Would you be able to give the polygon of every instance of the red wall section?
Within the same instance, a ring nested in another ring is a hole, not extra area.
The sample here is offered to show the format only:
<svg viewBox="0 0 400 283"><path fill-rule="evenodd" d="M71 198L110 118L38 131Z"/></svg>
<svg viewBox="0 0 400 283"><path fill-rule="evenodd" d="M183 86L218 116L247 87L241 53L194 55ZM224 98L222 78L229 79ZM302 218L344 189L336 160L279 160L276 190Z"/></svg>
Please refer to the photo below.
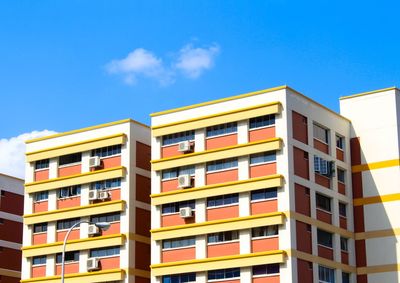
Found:
<svg viewBox="0 0 400 283"><path fill-rule="evenodd" d="M140 235L150 237L150 221L151 223L150 211L146 210L136 207L136 225L135 230L136 228L136 233Z"/></svg>
<svg viewBox="0 0 400 283"><path fill-rule="evenodd" d="M340 227L347 230L347 218L341 216L339 217Z"/></svg>
<svg viewBox="0 0 400 283"><path fill-rule="evenodd" d="M146 170L150 171L151 169L150 161L151 159L151 150L150 146L147 145L140 142L136 142L136 167Z"/></svg>
<svg viewBox="0 0 400 283"><path fill-rule="evenodd" d="M333 249L329 248L324 246L318 245L318 256L329 259L333 260Z"/></svg>
<svg viewBox="0 0 400 283"><path fill-rule="evenodd" d="M293 147L294 167L294 174L298 176L308 180L309 178L309 160L305 158L305 151L295 147Z"/></svg>
<svg viewBox="0 0 400 283"><path fill-rule="evenodd" d="M222 136L207 138L206 141L206 150L216 149L217 148L221 148L229 146L237 145L237 135L236 133L234 134L226 135Z"/></svg>
<svg viewBox="0 0 400 283"><path fill-rule="evenodd" d="M47 232L42 232L44 233L39 233L33 234L32 239L33 246L34 245L43 244L47 243Z"/></svg>
<svg viewBox="0 0 400 283"><path fill-rule="evenodd" d="M325 211L318 209L316 211L317 219L326 223L332 224L332 215L329 213Z"/></svg>
<svg viewBox="0 0 400 283"><path fill-rule="evenodd" d="M3 224L0 224L0 239L6 241L8 241L16 243L22 243L22 223L6 219L3 219ZM10 231L14 231L11 234Z"/></svg>
<svg viewBox="0 0 400 283"><path fill-rule="evenodd" d="M45 180L49 179L49 169L45 169L43 170L35 171L34 174L34 180L37 181Z"/></svg>
<svg viewBox="0 0 400 283"><path fill-rule="evenodd" d="M221 183L233 181L237 181L238 179L238 169L232 169L234 170L218 171L220 172L208 173L206 175L206 184L208 185Z"/></svg>
<svg viewBox="0 0 400 283"><path fill-rule="evenodd" d="M79 273L79 262L74 262L72 263L65 263L65 274ZM61 264L56 264L56 275L61 275Z"/></svg>
<svg viewBox="0 0 400 283"><path fill-rule="evenodd" d="M80 239L80 229L78 228L74 228L71 232L68 238L68 240L71 240ZM56 240L57 242L62 241L64 241L65 236L68 230L62 230L64 231L56 232Z"/></svg>
<svg viewBox="0 0 400 283"><path fill-rule="evenodd" d="M310 198L310 193L309 189L301 185L297 184L295 184L295 211L302 214L309 216L311 215Z"/></svg>
<svg viewBox="0 0 400 283"><path fill-rule="evenodd" d="M136 175L136 200L139 201L150 204L151 184L151 179L147 177L137 174Z"/></svg>
<svg viewBox="0 0 400 283"><path fill-rule="evenodd" d="M39 212L48 211L48 201L42 201L38 202L34 202L33 205L33 212L35 213Z"/></svg>
<svg viewBox="0 0 400 283"><path fill-rule="evenodd" d="M255 239L251 241L252 254L253 253L258 252L275 250L279 250L279 238L277 235L276 237L272 237L259 239Z"/></svg>
<svg viewBox="0 0 400 283"><path fill-rule="evenodd" d="M340 182L338 182L338 192L344 195L346 195L346 188L345 184L344 184Z"/></svg>
<svg viewBox="0 0 400 283"><path fill-rule="evenodd" d="M206 213L207 221L217 220L222 219L234 218L239 216L239 206L237 205L232 205L234 206L229 206L213 208L208 208Z"/></svg>
<svg viewBox="0 0 400 283"><path fill-rule="evenodd" d="M226 256L231 255L235 255L240 254L240 243L238 242L232 242L230 243L224 243L208 245L207 248L207 256L208 258L213 257Z"/></svg>
<svg viewBox="0 0 400 283"><path fill-rule="evenodd" d="M307 224L299 221L296 221L296 232L297 246L297 250L312 254L312 242L311 231L307 231Z"/></svg>
<svg viewBox="0 0 400 283"><path fill-rule="evenodd" d="M174 179L166 180L161 182L161 192L166 192L171 191L178 190L178 179L176 178Z"/></svg>
<svg viewBox="0 0 400 283"><path fill-rule="evenodd" d="M6 275L2 275L1 278L1 283L20 283L20 278L5 276Z"/></svg>
<svg viewBox="0 0 400 283"><path fill-rule="evenodd" d="M105 236L106 235L120 234L121 233L120 226L120 222L112 222L114 223L110 223L110 228L105 231L100 229L101 231L101 235Z"/></svg>
<svg viewBox="0 0 400 283"><path fill-rule="evenodd" d="M249 133L249 142L253 142L261 140L264 140L276 137L275 126L271 126L273 127L269 127L263 128L250 130Z"/></svg>
<svg viewBox="0 0 400 283"><path fill-rule="evenodd" d="M311 266L312 268L312 263L310 262L299 259L297 259L297 264L298 282L301 283L313 283L313 269L309 267Z"/></svg>
<svg viewBox="0 0 400 283"><path fill-rule="evenodd" d="M80 196L76 196L78 197L74 197L59 199L57 201L57 208L60 209L72 207L75 207L80 206L80 200L81 200Z"/></svg>
<svg viewBox="0 0 400 283"><path fill-rule="evenodd" d="M356 255L356 263L357 267L365 267L366 265L366 247L365 240L357 240L355 241Z"/></svg>
<svg viewBox="0 0 400 283"><path fill-rule="evenodd" d="M100 258L100 264L101 270L113 269L121 267L120 266L120 256L115 256L117 257Z"/></svg>
<svg viewBox="0 0 400 283"><path fill-rule="evenodd" d="M150 245L137 241L135 241L135 267L139 269L146 270L150 270L149 265L150 267L150 258L151 254L150 249Z"/></svg>
<svg viewBox="0 0 400 283"><path fill-rule="evenodd" d="M338 148L336 148L336 158L339 160L344 161L344 154L343 150L342 150Z"/></svg>
<svg viewBox="0 0 400 283"><path fill-rule="evenodd" d="M271 200L262 201L252 202L250 205L250 209L251 215L266 213L275 212L278 210L278 201L277 199L273 199Z"/></svg>
<svg viewBox="0 0 400 283"><path fill-rule="evenodd" d="M6 191L2 191L4 195L0 197L0 211L12 214L21 215L23 214L23 211L24 197L21 195Z"/></svg>
<svg viewBox="0 0 400 283"><path fill-rule="evenodd" d="M274 163L270 163L258 165L250 166L250 170L249 175L250 173L250 178L253 178L265 176L276 174L277 170L275 161Z"/></svg>
<svg viewBox="0 0 400 283"><path fill-rule="evenodd" d="M21 269L21 262L22 252L19 250L12 249L5 247L3 247L1 252L0 250L0 268L8 269L13 270L20 271Z"/></svg>
<svg viewBox="0 0 400 283"><path fill-rule="evenodd" d="M273 276L261 277L253 278L252 281L254 283L280 283L280 277L279 275L275 275Z"/></svg>
<svg viewBox="0 0 400 283"><path fill-rule="evenodd" d="M103 169L114 168L112 167L117 167L121 166L121 157L120 155L118 156L107 157L101 158L101 164Z"/></svg>
<svg viewBox="0 0 400 283"><path fill-rule="evenodd" d="M135 276L135 281L133 282L138 283L150 283L150 279L148 278L141 277L137 276Z"/></svg>
<svg viewBox="0 0 400 283"><path fill-rule="evenodd" d="M161 149L161 158L165 158L175 156L182 155L185 153L178 151L178 144L174 144L174 145L163 146Z"/></svg>
<svg viewBox="0 0 400 283"><path fill-rule="evenodd" d="M195 254L195 247L191 247L189 248L175 249L162 251L162 263L169 262L173 262L187 260L195 259L196 255Z"/></svg>
<svg viewBox="0 0 400 283"><path fill-rule="evenodd" d="M327 177L323 176L319 174L315 174L315 183L316 183L324 187L329 188L330 188L330 179Z"/></svg>
<svg viewBox="0 0 400 283"><path fill-rule="evenodd" d="M172 226L188 224L196 222L195 221L195 216L188 218L183 218L179 216L179 213L175 214L163 215L161 217L161 227L165 227Z"/></svg>
<svg viewBox="0 0 400 283"><path fill-rule="evenodd" d="M349 263L349 254L347 252L341 251L341 259L342 263L347 264Z"/></svg>
<svg viewBox="0 0 400 283"><path fill-rule="evenodd" d="M308 136L307 119L306 117L294 111L292 111L292 124L293 130L292 128L293 138L295 139L306 144L308 144Z"/></svg>
<svg viewBox="0 0 400 283"><path fill-rule="evenodd" d="M329 145L320 141L321 140L315 139L313 140L314 146L314 148L318 150L327 154L329 154Z"/></svg>
<svg viewBox="0 0 400 283"><path fill-rule="evenodd" d="M58 168L58 177L62 177L67 176L79 174L81 173L81 164L77 164L79 165L75 165Z"/></svg>
<svg viewBox="0 0 400 283"><path fill-rule="evenodd" d="M33 266L32 269L31 277L33 278L40 277L44 277L46 274L46 267L45 265L42 265L38 266Z"/></svg>

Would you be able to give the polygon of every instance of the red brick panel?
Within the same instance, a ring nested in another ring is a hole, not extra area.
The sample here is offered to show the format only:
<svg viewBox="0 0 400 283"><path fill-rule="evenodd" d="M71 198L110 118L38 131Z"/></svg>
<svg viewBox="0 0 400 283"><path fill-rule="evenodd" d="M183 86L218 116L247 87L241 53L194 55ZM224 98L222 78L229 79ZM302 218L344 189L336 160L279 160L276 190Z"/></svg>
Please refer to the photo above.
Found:
<svg viewBox="0 0 400 283"><path fill-rule="evenodd" d="M19 271L21 270L21 262L22 252L19 250L12 249L5 247L0 247L0 268L2 268Z"/></svg>
<svg viewBox="0 0 400 283"><path fill-rule="evenodd" d="M309 178L309 162L308 153L296 147L293 147L294 170L294 174L298 176L308 180Z"/></svg>
<svg viewBox="0 0 400 283"><path fill-rule="evenodd" d="M301 185L297 184L295 184L295 211L302 214L309 216L311 216L310 197L310 193L309 188L307 188Z"/></svg>
<svg viewBox="0 0 400 283"><path fill-rule="evenodd" d="M296 232L297 246L297 250L311 254L312 254L312 242L311 229L308 228L308 224L298 221L296 221Z"/></svg>
<svg viewBox="0 0 400 283"><path fill-rule="evenodd" d="M150 223L151 219L150 215L150 211L146 210L136 207L136 233L140 235L150 237Z"/></svg>
<svg viewBox="0 0 400 283"><path fill-rule="evenodd" d="M146 170L151 170L150 159L151 161L151 147L147 145L140 142L136 142L136 167Z"/></svg>
<svg viewBox="0 0 400 283"><path fill-rule="evenodd" d="M6 219L2 219L3 223L1 224L0 225L0 239L16 243L22 243L22 223L21 223ZM12 231L12 233L9 232Z"/></svg>
<svg viewBox="0 0 400 283"><path fill-rule="evenodd" d="M297 140L306 144L308 144L308 136L307 119L306 117L294 111L292 111L292 125L293 129L292 134L293 132L293 138Z"/></svg>
<svg viewBox="0 0 400 283"><path fill-rule="evenodd" d="M11 192L5 191L3 191L3 196L0 197L0 211L12 214L21 215L23 214L23 202L24 204L23 196Z"/></svg>
<svg viewBox="0 0 400 283"><path fill-rule="evenodd" d="M150 271L150 257L151 253L150 250L150 246L151 245L136 241L135 244L135 268Z"/></svg>
<svg viewBox="0 0 400 283"><path fill-rule="evenodd" d="M299 259L297 259L297 263L298 281L300 283L313 283L313 274L312 263L310 262Z"/></svg>
<svg viewBox="0 0 400 283"><path fill-rule="evenodd" d="M151 179L141 175L137 174L136 175L136 200L139 201L147 203L150 203L151 182Z"/></svg>

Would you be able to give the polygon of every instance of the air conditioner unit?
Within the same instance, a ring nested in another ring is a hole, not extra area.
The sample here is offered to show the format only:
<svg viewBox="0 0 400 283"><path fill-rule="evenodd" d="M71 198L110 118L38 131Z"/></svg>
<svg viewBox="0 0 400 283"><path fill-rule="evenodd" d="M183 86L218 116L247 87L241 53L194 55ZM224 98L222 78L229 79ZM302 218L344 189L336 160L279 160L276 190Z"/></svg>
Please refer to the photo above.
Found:
<svg viewBox="0 0 400 283"><path fill-rule="evenodd" d="M105 200L110 198L110 196L109 192L105 191L100 191L99 194L99 199L101 200Z"/></svg>
<svg viewBox="0 0 400 283"><path fill-rule="evenodd" d="M187 175L182 175L178 176L178 188L186 188L191 187L191 178L189 174L185 174Z"/></svg>
<svg viewBox="0 0 400 283"><path fill-rule="evenodd" d="M100 269L99 260L98 258L89 258L87 261L87 269L88 271L92 271L99 270Z"/></svg>
<svg viewBox="0 0 400 283"><path fill-rule="evenodd" d="M99 156L92 156L94 157L90 157L89 162L89 167L99 167L101 165L101 161Z"/></svg>
<svg viewBox="0 0 400 283"><path fill-rule="evenodd" d="M193 212L191 207L183 207L185 208L180 208L179 214L181 218L189 218L193 216Z"/></svg>
<svg viewBox="0 0 400 283"><path fill-rule="evenodd" d="M90 201L95 200L97 200L99 197L99 191L97 190L89 190L89 197L88 197Z"/></svg>
<svg viewBox="0 0 400 283"><path fill-rule="evenodd" d="M178 151L181 152L189 152L191 150L191 146L190 141L183 141L178 143Z"/></svg>
<svg viewBox="0 0 400 283"><path fill-rule="evenodd" d="M96 225L92 224L88 226L88 235L90 236L94 236L99 234L100 232L100 230Z"/></svg>

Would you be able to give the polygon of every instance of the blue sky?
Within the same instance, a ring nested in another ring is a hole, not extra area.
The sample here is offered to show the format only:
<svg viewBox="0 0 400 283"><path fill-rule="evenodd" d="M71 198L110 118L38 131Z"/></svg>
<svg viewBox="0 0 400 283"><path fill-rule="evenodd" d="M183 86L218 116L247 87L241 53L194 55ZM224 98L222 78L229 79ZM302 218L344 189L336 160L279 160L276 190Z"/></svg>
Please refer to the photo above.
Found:
<svg viewBox="0 0 400 283"><path fill-rule="evenodd" d="M1 116L0 138L9 139L23 134L46 129L60 132L130 117L149 124L149 113L285 84L338 111L338 96L398 85L400 80L400 49L399 20L395 13L400 7L399 1L287 1L283 0L245 1L103 1L99 0L37 1L9 1L0 1L0 76ZM130 53L130 59L146 55L150 66L126 65ZM194 67L182 62L184 55L199 54L207 61L194 61Z"/></svg>

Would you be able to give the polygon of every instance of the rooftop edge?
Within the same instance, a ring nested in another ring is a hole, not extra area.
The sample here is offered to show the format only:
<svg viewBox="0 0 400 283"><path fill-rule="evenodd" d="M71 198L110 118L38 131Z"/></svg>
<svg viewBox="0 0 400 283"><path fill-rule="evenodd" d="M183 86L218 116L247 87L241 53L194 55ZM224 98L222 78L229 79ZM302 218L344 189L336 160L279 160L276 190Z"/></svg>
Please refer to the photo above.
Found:
<svg viewBox="0 0 400 283"><path fill-rule="evenodd" d="M343 100L358 97L373 94L381 92L393 90L397 90L400 91L400 89L395 86L392 87L384 88L371 91L365 92L354 94L347 96L343 96L339 98L339 100Z"/></svg>

